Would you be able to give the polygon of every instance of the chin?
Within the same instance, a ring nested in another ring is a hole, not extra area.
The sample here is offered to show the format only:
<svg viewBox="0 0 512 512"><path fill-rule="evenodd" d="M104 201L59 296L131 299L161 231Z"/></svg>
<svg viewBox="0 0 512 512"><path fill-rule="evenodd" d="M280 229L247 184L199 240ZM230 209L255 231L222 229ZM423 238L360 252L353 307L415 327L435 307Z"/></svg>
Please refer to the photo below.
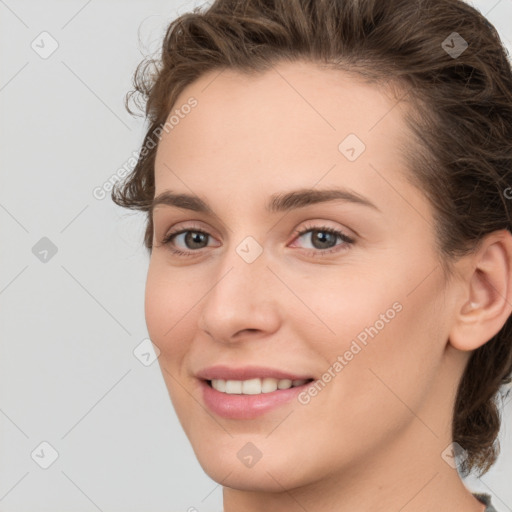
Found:
<svg viewBox="0 0 512 512"><path fill-rule="evenodd" d="M265 465L260 460L255 467L248 468L236 463L229 463L222 460L222 454L218 458L199 461L200 465L208 476L215 481L223 486L239 490L257 492L282 492L284 488L288 489L296 487L301 484L294 478L290 479L287 463L283 461L282 467L275 467L275 465Z"/></svg>
<svg viewBox="0 0 512 512"><path fill-rule="evenodd" d="M221 443L210 440L203 439L197 443L192 442L193 449L200 466L209 477L223 486L248 491L282 492L284 488L294 488L305 484L307 480L307 475L303 473L306 466L298 461L294 463L292 455L280 450L277 445L264 448L259 459L255 447L250 445L249 436L238 436L230 437L226 435L225 442ZM258 436L251 436L255 445L264 443L258 443ZM291 470L295 467L295 472Z"/></svg>

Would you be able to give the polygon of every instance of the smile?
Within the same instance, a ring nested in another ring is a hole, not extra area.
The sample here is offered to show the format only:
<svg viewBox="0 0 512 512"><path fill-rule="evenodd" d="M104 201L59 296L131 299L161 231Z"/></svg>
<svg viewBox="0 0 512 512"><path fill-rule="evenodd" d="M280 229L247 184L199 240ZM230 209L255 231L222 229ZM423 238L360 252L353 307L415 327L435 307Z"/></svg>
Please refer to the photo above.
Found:
<svg viewBox="0 0 512 512"><path fill-rule="evenodd" d="M254 395L273 392L277 390L283 390L304 385L309 380L303 379L297 380L269 378L255 378L248 380L234 380L212 379L209 383L215 390L229 394L233 394Z"/></svg>
<svg viewBox="0 0 512 512"><path fill-rule="evenodd" d="M279 407L296 400L297 395L301 392L311 383L313 379L303 380L298 380L266 378L256 378L242 381L216 379L212 381L204 380L199 381L202 393L203 402L210 411L219 416L228 419L245 420L254 419ZM221 388L216 390L215 386Z"/></svg>

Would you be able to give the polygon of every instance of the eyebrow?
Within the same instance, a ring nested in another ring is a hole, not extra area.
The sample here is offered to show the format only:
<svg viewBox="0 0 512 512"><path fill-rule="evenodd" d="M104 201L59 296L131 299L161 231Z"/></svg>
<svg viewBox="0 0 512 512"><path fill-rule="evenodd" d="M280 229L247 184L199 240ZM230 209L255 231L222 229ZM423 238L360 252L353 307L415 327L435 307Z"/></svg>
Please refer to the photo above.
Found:
<svg viewBox="0 0 512 512"><path fill-rule="evenodd" d="M366 206L376 210L381 211L377 206L368 199L352 190L341 188L331 188L322 190L306 189L301 189L283 193L273 194L270 198L265 207L269 213L285 212L315 204L334 201L342 201ZM207 203L197 195L193 195L181 193L174 193L170 191L164 191L153 199L150 209L151 214L155 207L162 205L171 206L192 211L213 214L214 212Z"/></svg>

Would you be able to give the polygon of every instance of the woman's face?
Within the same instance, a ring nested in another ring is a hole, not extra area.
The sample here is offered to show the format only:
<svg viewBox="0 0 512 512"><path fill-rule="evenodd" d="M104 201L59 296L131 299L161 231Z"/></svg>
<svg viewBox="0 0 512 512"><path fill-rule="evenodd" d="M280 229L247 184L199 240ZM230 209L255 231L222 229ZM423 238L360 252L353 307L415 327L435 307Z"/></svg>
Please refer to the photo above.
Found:
<svg viewBox="0 0 512 512"><path fill-rule="evenodd" d="M147 280L145 310L150 337L161 351L159 360L175 411L205 472L224 485L241 489L283 490L319 480L335 473L389 459L391 451L407 454L409 464L417 464L411 450L431 453L441 462L441 451L447 446L455 386L464 363L448 342L455 292L443 277L435 249L432 210L423 193L406 182L407 165L398 145L409 138L401 107L393 97L340 71L322 69L306 63L287 63L252 78L232 71L210 72L184 90L173 108L179 112L159 143L155 167L156 193L160 198L154 209L154 243ZM191 195L205 203L205 208L190 200L173 201L171 195ZM312 381L286 390L290 381ZM216 378L216 390L206 381Z"/></svg>

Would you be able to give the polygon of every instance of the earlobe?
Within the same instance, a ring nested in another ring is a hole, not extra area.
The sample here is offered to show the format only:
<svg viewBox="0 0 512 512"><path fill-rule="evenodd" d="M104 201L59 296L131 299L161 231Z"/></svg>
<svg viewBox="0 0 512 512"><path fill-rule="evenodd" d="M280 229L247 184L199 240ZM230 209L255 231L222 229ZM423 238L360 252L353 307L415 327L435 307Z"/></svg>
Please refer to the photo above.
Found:
<svg viewBox="0 0 512 512"><path fill-rule="evenodd" d="M450 332L449 340L452 346L458 350L467 351L475 350L487 342L500 331L512 312L512 234L507 230L501 230L490 233L485 237L477 250L468 257L471 263L463 281L465 289Z"/></svg>

